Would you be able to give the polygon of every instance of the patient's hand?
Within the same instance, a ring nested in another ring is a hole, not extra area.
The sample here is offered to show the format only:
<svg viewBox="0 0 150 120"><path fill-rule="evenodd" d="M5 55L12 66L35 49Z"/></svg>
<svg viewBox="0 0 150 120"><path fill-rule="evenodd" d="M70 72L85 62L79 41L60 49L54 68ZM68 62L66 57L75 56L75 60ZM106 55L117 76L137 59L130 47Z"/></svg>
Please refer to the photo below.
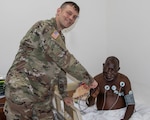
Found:
<svg viewBox="0 0 150 120"><path fill-rule="evenodd" d="M90 89L90 95L95 98L98 96L100 89L98 85L95 89Z"/></svg>
<svg viewBox="0 0 150 120"><path fill-rule="evenodd" d="M69 106L73 104L73 99L70 97L66 97L62 100L64 100L65 104Z"/></svg>

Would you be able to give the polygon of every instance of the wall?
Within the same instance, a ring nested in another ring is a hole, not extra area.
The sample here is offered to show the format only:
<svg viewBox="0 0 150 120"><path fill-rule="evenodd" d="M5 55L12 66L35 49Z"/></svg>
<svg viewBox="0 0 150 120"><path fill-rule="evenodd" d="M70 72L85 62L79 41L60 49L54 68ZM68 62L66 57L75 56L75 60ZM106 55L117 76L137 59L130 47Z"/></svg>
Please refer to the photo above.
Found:
<svg viewBox="0 0 150 120"><path fill-rule="evenodd" d="M135 92L135 97L141 102L149 103L150 99L148 89L150 86L150 79L149 81L150 75L149 71L150 65L150 57L149 53L150 49L149 45L150 43L150 21L150 13L149 15L150 7L149 8L150 1L148 0L112 0L114 1L107 0L106 17L107 21L106 31L107 35L107 49L107 55L115 55L119 57L121 62L121 69L120 71L124 73L128 76L131 81L133 88Z"/></svg>
<svg viewBox="0 0 150 120"><path fill-rule="evenodd" d="M149 14L150 8L149 9L150 0L90 0L86 1L77 0L73 0L80 6L81 12L78 20L74 27L71 31L64 33L66 37L66 43L68 48L75 56L87 69L93 76L97 74L102 71L102 64L107 56L112 55L117 56L120 60L121 64L121 68L120 72L122 72L128 76L132 83L133 88L135 92L135 96L140 102L147 103L149 102L150 98L148 95L149 79L150 76L149 71L150 65L149 46L150 18ZM20 41L30 27L37 21L43 19L48 19L55 16L56 10L65 0L27 0L26 1L16 0L11 1L9 0L0 1L0 15L1 13L0 31L1 35L0 36L0 74L5 75L12 63L19 46Z"/></svg>
<svg viewBox="0 0 150 120"><path fill-rule="evenodd" d="M9 1L11 0L6 0L4 1L0 1L0 10L1 18L0 27L1 25L0 31L1 35L0 36L0 54L1 58L0 63L0 74L6 74L10 66L11 65L19 46L20 41L27 31L33 24L39 20L44 19L48 19L55 16L56 10L65 0L43 0L37 0L24 0L26 1L17 0ZM92 75L94 75L99 72L102 58L105 58L105 16L104 18L105 14L104 7L105 9L105 2L96 0L95 3L91 0L87 1L86 3L82 1L78 0L74 0L80 7L81 8L81 12L78 20L77 23L74 28L69 32L65 33L67 46L68 48L87 69ZM96 13L97 11L101 11L99 13L99 18ZM100 5L100 7L96 7L98 2ZM96 66L99 65L99 68Z"/></svg>

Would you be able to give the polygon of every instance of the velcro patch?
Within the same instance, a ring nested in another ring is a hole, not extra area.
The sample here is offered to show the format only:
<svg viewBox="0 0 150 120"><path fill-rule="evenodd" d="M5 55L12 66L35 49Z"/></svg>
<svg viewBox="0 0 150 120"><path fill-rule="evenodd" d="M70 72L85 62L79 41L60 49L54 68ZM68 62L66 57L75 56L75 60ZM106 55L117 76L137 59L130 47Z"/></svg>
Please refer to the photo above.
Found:
<svg viewBox="0 0 150 120"><path fill-rule="evenodd" d="M53 30L55 31L50 35L55 39L57 39L59 36L59 34L57 30Z"/></svg>

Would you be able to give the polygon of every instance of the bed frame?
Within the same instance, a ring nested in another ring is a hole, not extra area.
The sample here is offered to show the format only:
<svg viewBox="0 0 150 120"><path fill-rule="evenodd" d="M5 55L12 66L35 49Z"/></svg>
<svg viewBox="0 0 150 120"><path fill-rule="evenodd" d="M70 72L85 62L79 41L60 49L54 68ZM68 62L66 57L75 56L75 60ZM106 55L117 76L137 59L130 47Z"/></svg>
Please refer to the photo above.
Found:
<svg viewBox="0 0 150 120"><path fill-rule="evenodd" d="M69 106L66 106L63 101L61 96L58 91L58 89L56 86L54 98L54 101L55 105L54 103L55 108L59 114L65 118L59 120L83 120L82 116L80 115L82 115L79 109L73 105ZM137 115L139 117L138 115L143 115L140 117L146 118L146 120L149 120L150 116L149 117L150 113L150 107L140 102L141 103L136 104L136 109L135 107L137 114L135 114L135 116ZM69 83L67 87L67 89L69 96L73 96L72 95L75 91L79 84L80 83L74 82L73 83Z"/></svg>
<svg viewBox="0 0 150 120"><path fill-rule="evenodd" d="M73 105L69 106L65 105L63 101L62 102L62 98L60 94L59 93L57 86L56 87L54 97L54 106L58 113L62 115L63 117L64 115L64 119L67 120L82 120L82 117L80 112L79 109L78 109ZM77 87L78 87L78 83L74 82L73 83L69 83L67 87L67 89L69 96L73 96L72 95Z"/></svg>

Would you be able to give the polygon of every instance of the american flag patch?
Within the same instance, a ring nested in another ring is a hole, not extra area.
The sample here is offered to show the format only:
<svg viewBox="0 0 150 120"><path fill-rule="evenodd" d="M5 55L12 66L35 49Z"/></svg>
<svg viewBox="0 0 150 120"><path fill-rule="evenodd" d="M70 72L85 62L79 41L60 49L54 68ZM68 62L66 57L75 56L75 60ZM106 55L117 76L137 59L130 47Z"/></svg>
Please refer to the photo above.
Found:
<svg viewBox="0 0 150 120"><path fill-rule="evenodd" d="M60 34L56 31L58 30L54 30L54 32L50 35L55 39L57 39L59 35Z"/></svg>

